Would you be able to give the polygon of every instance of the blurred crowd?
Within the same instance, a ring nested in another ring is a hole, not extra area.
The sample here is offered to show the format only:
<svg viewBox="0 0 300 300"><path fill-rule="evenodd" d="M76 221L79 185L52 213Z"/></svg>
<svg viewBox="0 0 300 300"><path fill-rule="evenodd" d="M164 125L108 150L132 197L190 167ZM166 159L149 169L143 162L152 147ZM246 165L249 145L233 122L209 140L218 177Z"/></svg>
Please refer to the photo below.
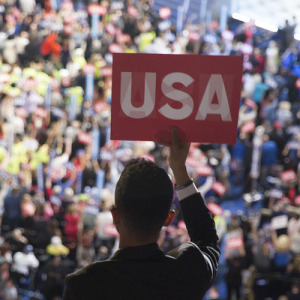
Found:
<svg viewBox="0 0 300 300"><path fill-rule="evenodd" d="M235 294L236 299L300 299L300 103L299 99L300 79L300 45L294 40L295 18L287 22L279 32L273 33L257 28L253 22L243 23L230 19L228 28L220 30L218 21L200 23L187 16L181 27L171 24L167 14L155 10L152 0L103 1L17 0L0 0L0 201L1 223L0 250L0 300L29 299L61 300L66 275L93 262L108 259L118 248L118 234L113 224L110 209L114 202L115 185L125 165L131 158L142 157L154 161L172 175L167 163L168 149L151 142L110 141L110 112L112 81L112 53L138 53L224 55L241 55L245 58L237 141L235 145L192 144L187 162L188 169L214 216L223 254L215 283L207 295L207 299L230 299ZM173 204L177 217L171 226L162 229L158 242L163 251L168 251L189 239L175 194Z"/></svg>

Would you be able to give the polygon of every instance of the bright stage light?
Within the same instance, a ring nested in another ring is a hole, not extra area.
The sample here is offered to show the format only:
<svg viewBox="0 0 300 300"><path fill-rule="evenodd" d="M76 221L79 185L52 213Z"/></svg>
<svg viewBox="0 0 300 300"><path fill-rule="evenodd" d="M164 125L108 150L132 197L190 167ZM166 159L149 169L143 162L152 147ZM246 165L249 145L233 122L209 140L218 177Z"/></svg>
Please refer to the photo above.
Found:
<svg viewBox="0 0 300 300"><path fill-rule="evenodd" d="M299 41L300 41L300 33L295 33L294 36L295 39Z"/></svg>
<svg viewBox="0 0 300 300"><path fill-rule="evenodd" d="M236 12L232 14L232 18L243 22L247 22L246 23L250 21L250 17L247 16Z"/></svg>
<svg viewBox="0 0 300 300"><path fill-rule="evenodd" d="M278 31L278 27L277 26L263 21L257 20L256 19L255 24L256 26L262 28L273 32L277 32Z"/></svg>

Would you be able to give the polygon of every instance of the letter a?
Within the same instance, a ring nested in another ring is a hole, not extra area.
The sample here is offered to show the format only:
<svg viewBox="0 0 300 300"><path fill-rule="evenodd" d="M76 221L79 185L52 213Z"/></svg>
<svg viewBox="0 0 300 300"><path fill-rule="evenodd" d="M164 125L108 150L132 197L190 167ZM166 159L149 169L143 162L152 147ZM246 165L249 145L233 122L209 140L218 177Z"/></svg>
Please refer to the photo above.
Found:
<svg viewBox="0 0 300 300"><path fill-rule="evenodd" d="M167 118L174 120L181 120L186 118L192 113L194 105L193 100L189 94L173 88L172 85L176 82L182 83L186 87L192 83L194 79L188 75L184 73L171 73L164 77L161 88L164 95L173 100L181 102L183 104L182 108L178 109L172 108L169 104L165 104L164 106L159 109L159 112Z"/></svg>
<svg viewBox="0 0 300 300"><path fill-rule="evenodd" d="M198 112L196 116L196 120L205 120L208 114L220 114L223 121L232 121L228 100L223 80L222 75L218 74L212 74L209 81L204 94L201 104L200 104ZM219 104L212 104L212 102L215 92L219 102Z"/></svg>
<svg viewBox="0 0 300 300"><path fill-rule="evenodd" d="M138 108L133 106L131 97L132 83L132 72L121 72L121 97L120 99L121 103L121 107L124 113L128 116L135 119L139 119L144 118L150 115L154 109L155 103L156 81L156 73L145 73L145 81L144 98L144 102L142 106Z"/></svg>

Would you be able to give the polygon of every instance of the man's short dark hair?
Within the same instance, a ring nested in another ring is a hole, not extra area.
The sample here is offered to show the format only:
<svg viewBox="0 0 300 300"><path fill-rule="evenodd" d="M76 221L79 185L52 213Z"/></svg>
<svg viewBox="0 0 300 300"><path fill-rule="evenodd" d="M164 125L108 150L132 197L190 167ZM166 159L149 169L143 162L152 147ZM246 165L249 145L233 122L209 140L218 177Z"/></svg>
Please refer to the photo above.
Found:
<svg viewBox="0 0 300 300"><path fill-rule="evenodd" d="M144 236L146 237L153 234L158 233L167 217L172 204L173 194L173 185L166 171L155 164L153 162L142 159L135 159L128 163L121 175L116 187L115 196L116 207L124 218L124 223L132 230L134 234L140 238Z"/></svg>

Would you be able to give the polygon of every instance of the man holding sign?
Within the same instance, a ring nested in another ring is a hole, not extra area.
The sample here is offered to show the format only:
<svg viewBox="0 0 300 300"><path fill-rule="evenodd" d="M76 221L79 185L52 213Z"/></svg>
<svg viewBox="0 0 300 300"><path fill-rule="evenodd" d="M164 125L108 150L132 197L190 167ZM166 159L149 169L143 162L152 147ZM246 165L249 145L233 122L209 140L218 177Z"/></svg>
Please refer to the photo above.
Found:
<svg viewBox="0 0 300 300"><path fill-rule="evenodd" d="M116 204L111 210L114 222L120 235L120 241L119 250L108 261L95 263L73 274L66 277L66 287L63 300L101 299L201 299L212 284L216 275L220 250L218 245L219 241L212 216L193 182L189 177L185 165L185 161L189 152L189 144L180 143L178 139L177 130L172 128L172 142L165 144L171 148L169 160L176 182L175 188L180 202L181 208L191 241L183 244L165 255L158 247L157 240L162 226L170 226L175 216L175 212L170 210L173 197L173 186L167 173L150 161L142 160L134 160L127 165L123 172L117 185L115 194Z"/></svg>

